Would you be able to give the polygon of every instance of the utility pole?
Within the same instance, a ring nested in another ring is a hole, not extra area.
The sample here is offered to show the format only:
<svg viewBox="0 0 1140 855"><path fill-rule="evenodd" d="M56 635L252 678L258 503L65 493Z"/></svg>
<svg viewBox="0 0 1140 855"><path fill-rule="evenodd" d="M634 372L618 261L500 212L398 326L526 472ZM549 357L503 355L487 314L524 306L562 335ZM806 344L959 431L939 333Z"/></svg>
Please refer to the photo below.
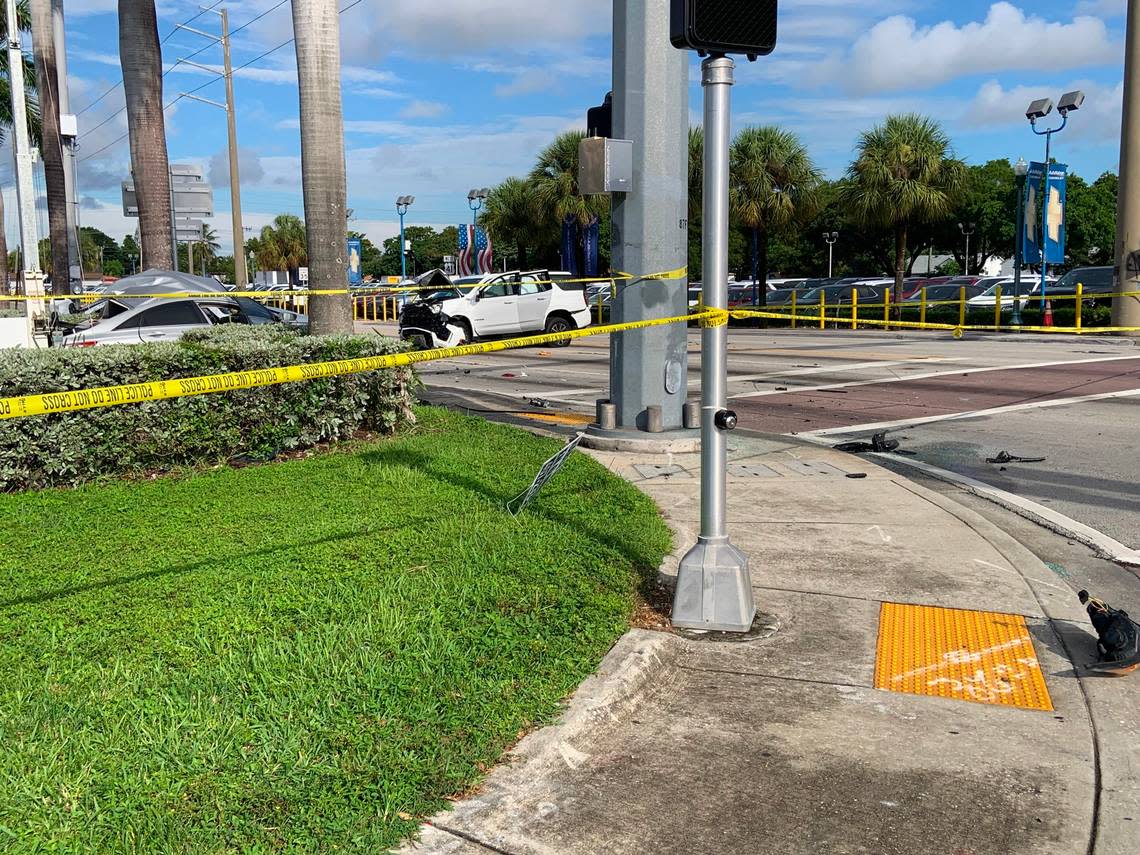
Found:
<svg viewBox="0 0 1140 855"><path fill-rule="evenodd" d="M1140 0L1128 0L1122 126L1121 132L1116 249L1117 281L1116 292L1140 292L1140 87L1136 78L1140 71ZM1120 327L1140 327L1140 297L1115 297L1112 302L1112 325Z"/></svg>
<svg viewBox="0 0 1140 855"><path fill-rule="evenodd" d="M240 191L236 121L233 88L233 79L228 21L228 11L224 8L220 11L222 31L222 40L226 94L232 221L234 248L235 280L237 289L244 290L248 288L248 275L244 254L243 230Z"/></svg>
<svg viewBox="0 0 1140 855"><path fill-rule="evenodd" d="M221 18L221 37L180 24L180 28L212 40L220 44L223 54L223 75L225 80L226 100L224 104L182 92L183 96L226 110L227 115L228 147L232 224L232 237L234 245L234 256L235 283L238 290L247 290L249 284L248 271L244 250L244 233L241 204L236 117L233 88L233 78L227 9L213 10ZM179 63L214 72L212 68L179 58Z"/></svg>
<svg viewBox="0 0 1140 855"><path fill-rule="evenodd" d="M633 191L613 196L612 268L637 276L679 269L686 265L688 233L687 217L688 59L684 53L670 49L670 0L613 0L613 136L633 142ZM610 388L618 430L645 431L649 426L649 406L660 407L662 431L681 430L687 390L687 330L683 323L612 334L611 339ZM688 311L686 280L634 281L619 283L612 303L614 323L685 315Z"/></svg>
<svg viewBox="0 0 1140 855"><path fill-rule="evenodd" d="M11 136L15 163L17 205L18 209L24 294L30 298L42 297L44 293L43 282L39 261L38 240L32 172L32 159L28 133L23 58L16 12L16 0L5 0L8 35L9 85L11 95L13 124ZM38 300L30 299L26 303L29 326L34 315L43 310Z"/></svg>

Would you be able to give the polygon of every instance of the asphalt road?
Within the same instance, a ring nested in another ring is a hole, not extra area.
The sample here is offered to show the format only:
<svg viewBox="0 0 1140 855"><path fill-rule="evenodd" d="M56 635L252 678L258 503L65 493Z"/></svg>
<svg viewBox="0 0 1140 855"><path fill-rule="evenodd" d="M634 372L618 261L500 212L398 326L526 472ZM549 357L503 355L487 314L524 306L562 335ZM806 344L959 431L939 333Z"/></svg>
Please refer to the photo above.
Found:
<svg viewBox="0 0 1140 855"><path fill-rule="evenodd" d="M917 460L978 480L1036 502L1090 526L1135 550L1140 547L1140 349L1126 339L1019 335L951 337L943 334L789 330L769 331L732 328L729 347L729 396L743 429L839 442L886 430ZM420 372L431 401L565 425L582 425L592 420L595 399L608 397L608 340L601 336L561 348L533 348L425 365ZM689 330L689 383L694 397L699 389L699 332ZM1045 457L1038 463L989 464L985 461L1003 451L1018 457Z"/></svg>

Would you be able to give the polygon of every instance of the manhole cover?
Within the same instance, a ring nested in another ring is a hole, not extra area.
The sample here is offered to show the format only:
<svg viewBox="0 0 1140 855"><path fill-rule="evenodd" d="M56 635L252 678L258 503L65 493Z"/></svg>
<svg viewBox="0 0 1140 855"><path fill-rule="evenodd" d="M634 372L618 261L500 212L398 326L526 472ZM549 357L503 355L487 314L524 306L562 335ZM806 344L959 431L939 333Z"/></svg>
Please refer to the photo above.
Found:
<svg viewBox="0 0 1140 855"><path fill-rule="evenodd" d="M780 621L777 616L769 613L757 612L749 632L740 633L686 629L674 627L674 632L679 636L692 641L726 643L747 643L765 640L775 634L780 629Z"/></svg>
<svg viewBox="0 0 1140 855"><path fill-rule="evenodd" d="M690 478L693 476L687 470L678 465L640 464L636 464L633 468L645 479L651 479L661 477L673 477Z"/></svg>

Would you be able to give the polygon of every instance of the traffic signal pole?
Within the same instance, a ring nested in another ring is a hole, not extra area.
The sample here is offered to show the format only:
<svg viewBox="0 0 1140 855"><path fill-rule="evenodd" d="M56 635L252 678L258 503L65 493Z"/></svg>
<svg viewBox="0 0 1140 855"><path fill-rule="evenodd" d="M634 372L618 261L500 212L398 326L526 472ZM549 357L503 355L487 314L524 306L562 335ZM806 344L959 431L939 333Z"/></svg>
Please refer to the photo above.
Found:
<svg viewBox="0 0 1140 855"><path fill-rule="evenodd" d="M687 217L688 61L686 54L670 49L670 0L613 0L613 137L633 141L633 191L613 195L612 270L637 275L675 270L686 265L688 236ZM649 427L648 406L661 407L661 429L681 430L687 390L687 329L677 324L614 334L611 338L610 388L618 429L636 435ZM612 320L619 322L685 315L688 309L686 279L618 282L612 306Z"/></svg>
<svg viewBox="0 0 1140 855"><path fill-rule="evenodd" d="M1128 0L1125 56L1123 109L1121 134L1116 247L1117 291L1124 292L1140 291L1140 82L1135 78L1140 72L1140 0ZM1112 301L1112 326L1140 327L1140 297L1117 298Z"/></svg>
<svg viewBox="0 0 1140 855"><path fill-rule="evenodd" d="M701 472L701 526L698 541L680 561L672 617L674 627L735 632L749 631L756 612L746 555L732 545L727 534L726 503L727 432L735 427L736 416L727 409L727 319L720 319L702 329ZM702 258L703 297L706 308L726 310L728 301L727 270L729 214L729 170L730 94L734 79L734 61L726 56L711 56L702 62L702 85L704 92L704 162Z"/></svg>

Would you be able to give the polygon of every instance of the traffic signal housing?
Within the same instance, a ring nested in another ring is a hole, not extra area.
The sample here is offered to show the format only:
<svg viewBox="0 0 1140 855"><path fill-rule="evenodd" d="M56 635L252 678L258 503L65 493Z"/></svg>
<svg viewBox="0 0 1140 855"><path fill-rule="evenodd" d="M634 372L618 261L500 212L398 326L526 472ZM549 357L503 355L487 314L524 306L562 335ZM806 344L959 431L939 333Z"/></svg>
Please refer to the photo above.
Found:
<svg viewBox="0 0 1140 855"><path fill-rule="evenodd" d="M744 54L752 58L771 53L775 47L777 36L777 0L672 0L671 13L671 42L677 48L695 50L702 54Z"/></svg>

